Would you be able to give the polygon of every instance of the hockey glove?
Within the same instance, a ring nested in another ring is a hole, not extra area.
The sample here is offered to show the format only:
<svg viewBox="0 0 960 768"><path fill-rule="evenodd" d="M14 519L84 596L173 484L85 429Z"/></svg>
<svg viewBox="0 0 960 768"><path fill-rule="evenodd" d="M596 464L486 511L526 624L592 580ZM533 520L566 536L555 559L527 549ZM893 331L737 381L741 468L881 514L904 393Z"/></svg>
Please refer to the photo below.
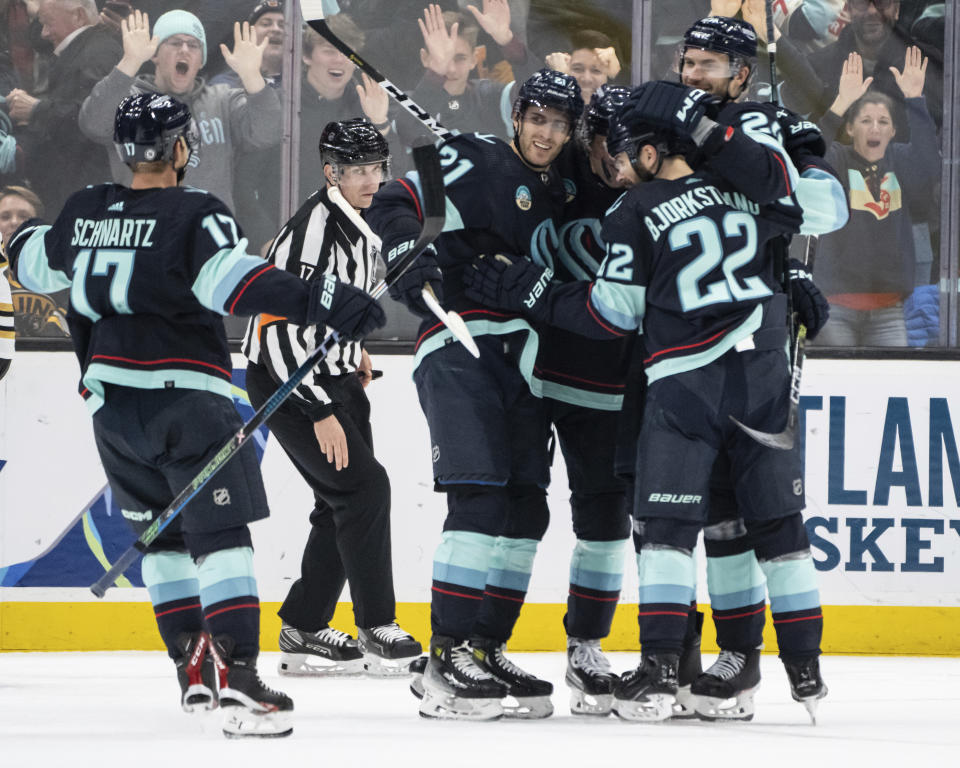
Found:
<svg viewBox="0 0 960 768"><path fill-rule="evenodd" d="M826 299L814 283L811 275L804 264L796 259L789 259L789 283L794 311L796 312L799 323L806 327L806 339L813 340L827 322L829 315L829 305Z"/></svg>
<svg viewBox="0 0 960 768"><path fill-rule="evenodd" d="M321 280L311 282L306 324L323 324L337 331L342 337L353 340L360 339L386 324L386 316L384 310L369 294L350 284L341 281L332 275L327 275Z"/></svg>
<svg viewBox="0 0 960 768"><path fill-rule="evenodd" d="M628 128L639 125L656 127L671 130L679 136L693 139L699 146L716 125L712 118L716 115L717 100L711 95L701 90L666 81L653 81L642 84L633 90L621 113L620 122Z"/></svg>
<svg viewBox="0 0 960 768"><path fill-rule="evenodd" d="M407 270L400 275L389 287L389 293L391 298L404 304L416 315L420 317L433 317L432 313L422 299L421 294L424 285L429 282L438 301L443 303L442 282L442 273L435 257L435 250L431 247L420 254Z"/></svg>
<svg viewBox="0 0 960 768"><path fill-rule="evenodd" d="M546 298L550 289L550 280L554 276L551 269L537 265L523 257L508 258L500 253L492 257L481 256L474 260L472 267L463 271L463 279L466 295L471 299L486 306L522 313L535 321L544 322L548 311Z"/></svg>

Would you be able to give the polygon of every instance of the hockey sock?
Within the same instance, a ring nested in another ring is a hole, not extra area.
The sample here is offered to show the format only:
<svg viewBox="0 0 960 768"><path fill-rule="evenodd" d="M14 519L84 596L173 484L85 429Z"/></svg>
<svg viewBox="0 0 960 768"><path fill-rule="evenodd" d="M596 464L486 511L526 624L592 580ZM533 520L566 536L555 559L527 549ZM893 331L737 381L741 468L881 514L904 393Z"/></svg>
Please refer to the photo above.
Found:
<svg viewBox="0 0 960 768"><path fill-rule="evenodd" d="M695 599L696 567L692 552L663 546L646 544L637 559L639 587L639 605L638 620L640 632L641 647L644 652L669 652L680 653L690 618L691 606Z"/></svg>
<svg viewBox="0 0 960 768"><path fill-rule="evenodd" d="M780 657L800 658L820 655L823 621L814 562L808 550L760 562L760 566L766 576L774 625L777 637Z"/></svg>
<svg viewBox="0 0 960 768"><path fill-rule="evenodd" d="M215 551L199 558L198 567L201 600L205 619L211 636L229 635L235 642L232 654L235 658L253 658L259 653L259 625L260 609L252 559L253 552L251 547L236 547Z"/></svg>
<svg viewBox="0 0 960 768"><path fill-rule="evenodd" d="M498 537L492 552L482 602L471 634L504 642L509 639L517 620L525 598L539 541L534 539L521 539Z"/></svg>
<svg viewBox="0 0 960 768"><path fill-rule="evenodd" d="M171 658L176 659L182 654L175 644L180 633L191 633L202 629L203 625L197 569L190 555L186 553L163 551L147 553L142 560L141 574L150 596L160 634Z"/></svg>
<svg viewBox="0 0 960 768"><path fill-rule="evenodd" d="M707 556L707 582L718 645L722 649L742 652L760 647L763 641L762 633L765 621L765 578L752 549L742 553L723 556Z"/></svg>
<svg viewBox="0 0 960 768"><path fill-rule="evenodd" d="M624 568L624 555L627 539L611 541L597 541L577 540L570 561L570 584L564 625L568 636L586 639L602 639L609 634L621 591Z"/></svg>
<svg viewBox="0 0 960 768"><path fill-rule="evenodd" d="M471 634L477 613L483 600L483 595L496 538L491 535L459 530L445 530L434 556L431 610L431 622L433 633L452 637L460 640L465 639Z"/></svg>

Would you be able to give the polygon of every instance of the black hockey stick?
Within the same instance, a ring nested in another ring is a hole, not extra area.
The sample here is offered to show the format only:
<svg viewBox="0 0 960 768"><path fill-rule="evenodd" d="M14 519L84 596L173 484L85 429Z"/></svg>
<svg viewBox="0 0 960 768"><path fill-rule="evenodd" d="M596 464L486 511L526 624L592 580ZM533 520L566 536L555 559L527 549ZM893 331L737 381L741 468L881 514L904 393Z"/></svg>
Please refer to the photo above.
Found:
<svg viewBox="0 0 960 768"><path fill-rule="evenodd" d="M300 0L301 12L308 25L342 53L362 71L374 80L395 99L398 104L419 121L440 140L448 139L454 135L387 78L374 67L362 58L330 29L324 17L323 0Z"/></svg>
<svg viewBox="0 0 960 768"><path fill-rule="evenodd" d="M800 388L804 358L806 334L806 328L795 321L790 286L791 277L787 268L787 245L783 236L778 236L772 242L773 253L781 272L784 289L787 297L788 309L787 315L791 333L791 362L790 401L786 425L780 433L767 433L748 427L731 415L731 420L741 429L761 445L780 450L789 450L793 448L796 437ZM779 104L777 89L776 46L774 31L772 0L766 0L765 5L767 39L770 79L770 101L774 104ZM806 251L809 258L810 242L808 237Z"/></svg>
<svg viewBox="0 0 960 768"><path fill-rule="evenodd" d="M150 545L218 471L234 456L256 431L279 407L300 383L340 340L339 334L333 331L308 356L304 362L217 453L191 482L174 499L142 534L90 588L95 595L102 598L117 579ZM441 233L445 222L445 198L442 172L437 151L433 144L413 149L413 158L420 176L423 199L423 222L420 234L413 246L388 269L386 277L375 286L370 295L375 299L380 298L387 289Z"/></svg>

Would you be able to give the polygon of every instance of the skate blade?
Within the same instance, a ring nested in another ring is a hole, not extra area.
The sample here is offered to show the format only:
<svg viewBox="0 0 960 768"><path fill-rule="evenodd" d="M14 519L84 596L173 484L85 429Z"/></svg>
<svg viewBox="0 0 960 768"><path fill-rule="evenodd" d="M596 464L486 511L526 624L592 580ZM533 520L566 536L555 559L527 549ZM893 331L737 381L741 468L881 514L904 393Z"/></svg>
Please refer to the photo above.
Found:
<svg viewBox="0 0 960 768"><path fill-rule="evenodd" d="M701 719L708 721L751 721L754 715L754 695L759 686L740 692L737 696L726 698L703 696L694 696L697 716Z"/></svg>
<svg viewBox="0 0 960 768"><path fill-rule="evenodd" d="M520 697L506 696L501 702L504 717L512 719L544 719L551 716L555 710L549 696L537 697Z"/></svg>
<svg viewBox="0 0 960 768"><path fill-rule="evenodd" d="M617 716L624 720L636 722L658 722L668 720L672 715L676 695L667 693L659 694L652 693L647 695L640 701L614 699L612 710Z"/></svg>
<svg viewBox="0 0 960 768"><path fill-rule="evenodd" d="M205 712L213 710L218 707L217 699L210 688L205 685L198 684L189 686L187 691L183 693L181 705L184 712L190 714L198 712Z"/></svg>
<svg viewBox="0 0 960 768"><path fill-rule="evenodd" d="M613 694L590 694L578 689L571 689L570 710L572 715L600 717L606 717L611 713L613 704Z"/></svg>
<svg viewBox="0 0 960 768"><path fill-rule="evenodd" d="M365 674L371 677L380 678L397 678L410 677L412 673L409 668L411 657L407 657L395 659L387 659L374 654L366 653L362 661Z"/></svg>
<svg viewBox="0 0 960 768"><path fill-rule="evenodd" d="M293 731L291 712L254 712L242 707L223 708L224 716L222 729L225 737L232 739L247 738L281 738L291 735Z"/></svg>
<svg viewBox="0 0 960 768"><path fill-rule="evenodd" d="M673 705L673 710L672 719L679 720L697 719L698 715L696 711L696 697L690 691L690 685L679 687L676 699Z"/></svg>
<svg viewBox="0 0 960 768"><path fill-rule="evenodd" d="M816 714L820 700L826 696L828 692L826 685L823 685L822 690L815 696L798 699L804 706L811 720L811 725L815 726L817 725Z"/></svg>
<svg viewBox="0 0 960 768"><path fill-rule="evenodd" d="M311 654L304 654L282 653L278 666L278 673L282 676L309 677L344 677L359 676L364 674L364 660L337 661L328 659Z"/></svg>
<svg viewBox="0 0 960 768"><path fill-rule="evenodd" d="M469 699L457 697L451 694L436 692L426 687L419 708L420 717L431 719L451 720L486 721L498 720L505 714L499 699Z"/></svg>

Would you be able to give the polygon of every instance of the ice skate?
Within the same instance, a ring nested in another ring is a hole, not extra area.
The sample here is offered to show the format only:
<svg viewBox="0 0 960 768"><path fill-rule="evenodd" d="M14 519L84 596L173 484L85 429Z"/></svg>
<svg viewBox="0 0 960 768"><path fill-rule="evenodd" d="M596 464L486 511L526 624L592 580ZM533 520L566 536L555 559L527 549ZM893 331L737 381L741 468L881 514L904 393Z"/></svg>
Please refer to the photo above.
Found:
<svg viewBox="0 0 960 768"><path fill-rule="evenodd" d="M178 649L183 654L175 662L182 695L181 700L182 709L188 713L211 710L217 708L217 676L212 654L209 653L209 636L204 632L184 633L179 636L176 643Z"/></svg>
<svg viewBox="0 0 960 768"><path fill-rule="evenodd" d="M748 721L754 717L754 695L760 684L760 649L744 652L722 650L714 664L694 681L691 691L694 696L696 711L700 718L709 721L727 720Z"/></svg>
<svg viewBox="0 0 960 768"><path fill-rule="evenodd" d="M691 685L702 672L701 657L701 639L704 616L702 612L697 611L695 617L695 633L685 638L678 665L678 688L673 715L673 719L692 719L697 717L695 706L695 698L691 692Z"/></svg>
<svg viewBox="0 0 960 768"><path fill-rule="evenodd" d="M507 687L506 700L502 703L504 716L522 719L542 719L550 716L553 712L553 707L550 697L553 691L553 685L523 670L504 656L505 644L491 639L474 637L470 641L474 657L478 664Z"/></svg>
<svg viewBox="0 0 960 768"><path fill-rule="evenodd" d="M506 687L478 664L468 643L450 637L437 635L432 638L429 658L422 677L423 695L419 710L421 716L428 718L466 720L495 720L503 716L503 708L500 700L507 694Z"/></svg>
<svg viewBox="0 0 960 768"><path fill-rule="evenodd" d="M790 682L791 692L793 699L803 704L811 719L811 724L816 725L816 712L819 701L827 695L828 689L820 674L818 657L807 658L794 660L782 659Z"/></svg>
<svg viewBox="0 0 960 768"><path fill-rule="evenodd" d="M642 654L640 666L622 675L615 690L612 711L621 718L629 721L656 722L666 720L672 716L678 688L677 672L680 655L673 653Z"/></svg>
<svg viewBox="0 0 960 768"><path fill-rule="evenodd" d="M423 676L429 659L428 655L422 655L409 663L408 670L411 676L410 686L409 687L412 694L418 699L422 699L424 694Z"/></svg>
<svg viewBox="0 0 960 768"><path fill-rule="evenodd" d="M611 712L613 701L613 692L620 678L613 672L608 660L601 650L600 640L590 640L570 637L567 641L568 664L566 669L565 682L571 690L570 708L571 714L578 715L606 716Z"/></svg>
<svg viewBox="0 0 960 768"><path fill-rule="evenodd" d="M362 674L364 670L364 656L356 639L345 633L330 627L313 632L303 631L284 623L281 629L279 640L281 655L278 667L279 674L289 676L349 676Z"/></svg>
<svg viewBox="0 0 960 768"><path fill-rule="evenodd" d="M404 677L410 674L410 660L422 654L422 645L394 622L366 629L358 629L358 639L359 650L363 653L363 667L367 674L374 677Z"/></svg>
<svg viewBox="0 0 960 768"><path fill-rule="evenodd" d="M211 647L219 677L219 702L223 715L223 733L229 738L259 737L263 738L289 736L293 730L292 722L293 702L289 697L264 685L257 673L255 658L232 658L234 640L228 637L217 637Z"/></svg>

